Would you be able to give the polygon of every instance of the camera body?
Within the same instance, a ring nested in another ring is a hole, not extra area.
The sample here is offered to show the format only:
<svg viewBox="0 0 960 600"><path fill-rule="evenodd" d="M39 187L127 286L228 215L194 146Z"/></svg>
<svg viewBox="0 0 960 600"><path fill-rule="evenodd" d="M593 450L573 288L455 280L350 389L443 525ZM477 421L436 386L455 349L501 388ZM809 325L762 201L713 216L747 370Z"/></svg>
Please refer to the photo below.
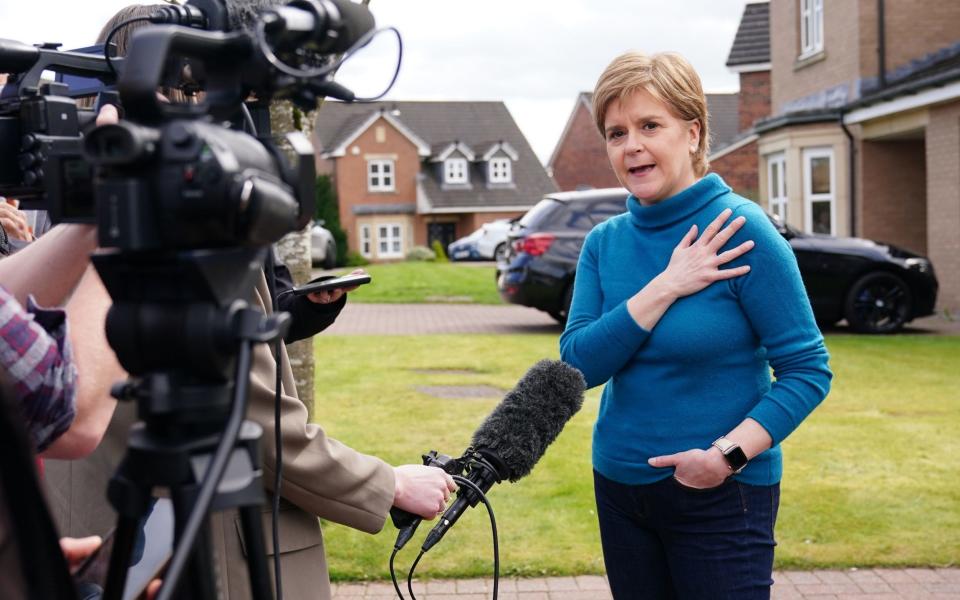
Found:
<svg viewBox="0 0 960 600"><path fill-rule="evenodd" d="M114 92L108 91L115 79L108 70L102 57L76 52L59 52L54 44L46 44L35 47L7 40L0 40L0 71L13 73L7 83L0 87L0 195L19 199L25 209L47 209L55 222L90 222L94 221L93 168L82 154L81 132L93 125L97 108L105 101L116 101ZM78 108L68 85L60 82L41 81L41 75L46 69L59 73L78 74L103 81L103 89L96 94L96 109Z"/></svg>

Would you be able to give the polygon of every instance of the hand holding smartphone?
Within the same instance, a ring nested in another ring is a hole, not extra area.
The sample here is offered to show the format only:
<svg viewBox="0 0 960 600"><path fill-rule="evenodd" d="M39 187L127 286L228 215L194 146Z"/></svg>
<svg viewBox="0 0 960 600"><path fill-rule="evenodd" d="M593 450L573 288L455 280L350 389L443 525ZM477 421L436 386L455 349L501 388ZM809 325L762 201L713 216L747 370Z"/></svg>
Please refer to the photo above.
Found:
<svg viewBox="0 0 960 600"><path fill-rule="evenodd" d="M352 273L343 276L312 282L296 288L293 288L292 293L297 296L301 296L326 291L331 291L348 288L354 288L360 285L366 284L371 282L371 278L369 274L363 273Z"/></svg>

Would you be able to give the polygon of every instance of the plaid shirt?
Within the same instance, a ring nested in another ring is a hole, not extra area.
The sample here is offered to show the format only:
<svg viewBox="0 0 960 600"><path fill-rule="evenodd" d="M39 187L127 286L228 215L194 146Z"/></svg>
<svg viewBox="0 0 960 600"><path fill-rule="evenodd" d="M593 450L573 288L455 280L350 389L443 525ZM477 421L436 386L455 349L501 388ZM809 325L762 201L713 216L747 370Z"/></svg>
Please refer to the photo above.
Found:
<svg viewBox="0 0 960 600"><path fill-rule="evenodd" d="M0 286L0 365L13 389L15 399L37 453L41 452L66 431L74 419L77 375L67 334L67 327L64 311L55 309L43 309L36 306L32 297L28 298L26 311L7 290Z"/></svg>

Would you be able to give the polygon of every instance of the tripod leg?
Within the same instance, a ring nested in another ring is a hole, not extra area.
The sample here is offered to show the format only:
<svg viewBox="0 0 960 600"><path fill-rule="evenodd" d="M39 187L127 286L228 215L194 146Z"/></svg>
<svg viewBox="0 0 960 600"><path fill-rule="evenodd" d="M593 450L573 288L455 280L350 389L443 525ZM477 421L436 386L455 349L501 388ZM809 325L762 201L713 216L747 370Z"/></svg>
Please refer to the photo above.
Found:
<svg viewBox="0 0 960 600"><path fill-rule="evenodd" d="M111 553L103 600L122 600L125 585L131 556L139 527L139 518L120 517L114 535L113 549Z"/></svg>
<svg viewBox="0 0 960 600"><path fill-rule="evenodd" d="M194 545L190 552L190 559L183 576L177 586L175 598L186 599L207 600L220 597L215 575L217 567L213 559L209 521L209 517L205 517L203 525L198 534ZM173 493L173 500L175 515L176 530L175 537L179 545L183 528L193 507L195 496L196 486L189 486Z"/></svg>
<svg viewBox="0 0 960 600"><path fill-rule="evenodd" d="M248 569L251 587L252 597L259 600L268 600L273 598L265 550L265 546L260 506L244 506L239 509L244 538L246 546Z"/></svg>

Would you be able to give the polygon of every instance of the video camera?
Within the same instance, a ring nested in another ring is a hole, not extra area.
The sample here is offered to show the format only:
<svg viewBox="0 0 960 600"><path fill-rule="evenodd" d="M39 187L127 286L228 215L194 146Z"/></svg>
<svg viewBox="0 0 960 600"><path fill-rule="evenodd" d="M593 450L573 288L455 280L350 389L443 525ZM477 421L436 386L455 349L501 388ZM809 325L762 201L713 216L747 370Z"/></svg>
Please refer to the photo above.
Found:
<svg viewBox="0 0 960 600"><path fill-rule="evenodd" d="M352 101L353 94L330 79L340 63L332 55L352 52L371 39L375 20L365 7L346 0L292 0L282 7L254 0L191 0L186 6L163 6L147 18L153 25L136 32L124 57L106 57L0 40L0 72L11 76L0 90L0 195L19 198L27 208L47 208L55 221L91 221L97 223L101 248L92 259L113 301L107 320L107 338L131 379L113 388L115 398L136 401L142 422L133 428L125 457L107 493L119 516L105 597L119 599L138 525L155 487L167 488L174 502L177 542L160 597L213 598L209 538L201 533L210 506L240 508L254 597L270 598L259 510L264 498L259 461L260 425L244 421L254 344L282 339L290 318L283 312L268 317L247 303L268 253L268 246L286 234L303 228L312 217L315 177L313 147L301 132L286 134L294 160L290 162L265 127L257 128L249 105L264 107L281 98L309 111L326 95ZM68 82L42 82L44 70L95 81L83 94L123 105L123 121L94 127L96 110L78 109ZM204 95L199 103L174 103L157 95L184 82Z"/></svg>

